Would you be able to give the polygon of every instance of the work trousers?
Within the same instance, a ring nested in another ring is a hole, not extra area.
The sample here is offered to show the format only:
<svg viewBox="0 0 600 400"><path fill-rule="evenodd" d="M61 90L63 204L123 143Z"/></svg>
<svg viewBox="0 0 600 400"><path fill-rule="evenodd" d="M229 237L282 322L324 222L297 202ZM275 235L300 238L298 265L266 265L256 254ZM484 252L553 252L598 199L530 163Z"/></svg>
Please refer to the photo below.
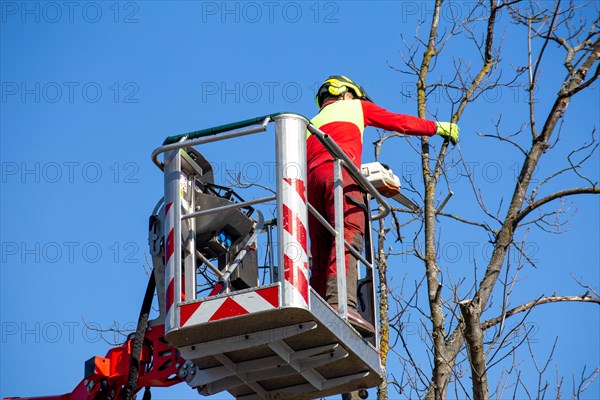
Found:
<svg viewBox="0 0 600 400"><path fill-rule="evenodd" d="M335 237L309 212L309 234L312 259L310 283L314 290L330 304L337 304L338 300ZM358 252L362 252L365 229L366 210L364 193L344 169L343 172L344 192L344 237ZM309 203L335 228L333 162L327 162L309 170L307 189ZM357 282L358 278L357 259L345 248L346 281L348 306L356 308L357 300Z"/></svg>

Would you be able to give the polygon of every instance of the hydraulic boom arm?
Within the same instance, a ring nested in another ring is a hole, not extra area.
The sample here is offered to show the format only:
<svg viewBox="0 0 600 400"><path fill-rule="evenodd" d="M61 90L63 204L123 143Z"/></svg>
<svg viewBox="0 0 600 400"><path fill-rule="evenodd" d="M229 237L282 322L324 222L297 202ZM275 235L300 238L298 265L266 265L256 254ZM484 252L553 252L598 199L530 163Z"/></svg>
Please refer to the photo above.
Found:
<svg viewBox="0 0 600 400"><path fill-rule="evenodd" d="M84 378L75 388L72 392L61 395L30 398L18 398L22 400L101 400L126 399L126 392L133 352L134 338L130 336L124 344L110 349L104 357L95 356L86 361ZM139 364L137 382L137 390L144 388L172 386L182 381L177 375L178 369L184 362L175 349L164 341L164 325L156 325L147 329L144 338Z"/></svg>

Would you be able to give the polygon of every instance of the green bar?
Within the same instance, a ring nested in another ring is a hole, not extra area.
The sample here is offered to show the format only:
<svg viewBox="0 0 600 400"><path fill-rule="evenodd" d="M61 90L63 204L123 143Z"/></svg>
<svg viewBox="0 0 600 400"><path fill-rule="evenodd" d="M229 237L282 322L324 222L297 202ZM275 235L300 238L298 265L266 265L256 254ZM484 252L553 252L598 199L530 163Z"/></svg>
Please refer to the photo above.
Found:
<svg viewBox="0 0 600 400"><path fill-rule="evenodd" d="M213 135L246 127L253 125L261 124L267 117L273 118L279 115L289 113L287 112L277 112L279 113L270 114L241 121L205 129L177 135L167 137L162 145L166 145L178 142L184 137L190 140Z"/></svg>

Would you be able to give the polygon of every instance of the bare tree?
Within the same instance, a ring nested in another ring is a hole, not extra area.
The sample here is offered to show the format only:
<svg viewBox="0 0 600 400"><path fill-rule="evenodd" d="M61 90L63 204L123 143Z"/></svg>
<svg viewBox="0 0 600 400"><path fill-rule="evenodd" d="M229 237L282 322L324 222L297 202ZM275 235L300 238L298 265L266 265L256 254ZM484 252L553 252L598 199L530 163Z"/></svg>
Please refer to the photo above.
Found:
<svg viewBox="0 0 600 400"><path fill-rule="evenodd" d="M556 342L545 360L531 349L529 332L525 321L534 308L544 304L563 302L583 302L600 304L597 290L579 281L584 293L573 295L531 293L531 301L511 308L509 300L525 269L536 267L536 262L527 253L527 234L534 228L550 233L561 233L568 229L569 211L566 199L576 195L599 194L596 170L586 171L586 162L599 154L595 126L581 126L589 131L588 139L578 143L581 137L561 130L563 117L573 98L596 83L600 69L600 30L597 4L569 1L541 2L521 0L480 0L461 15L453 13L462 3L450 4L435 0L431 20L421 22L415 38L404 41L403 67L395 69L410 77L416 86L415 97L420 118L437 119L438 113L431 105L431 99L442 92L451 100L451 122L459 122L465 113L474 112L485 93L501 88L524 91L527 118L515 132L509 131L500 113L488 131L478 132L477 140L494 141L513 150L519 167L516 183L511 192L484 194L469 169L459 146L452 148L447 140L440 146L424 137L415 151L420 155L422 184L410 181L408 189L420 198L421 210L417 212L401 209L394 209L391 229L379 224L378 259L381 285L382 361L394 355L403 367L402 371L389 371L388 380L379 388L378 399L387 399L390 388L409 398L446 399L452 382L457 397L479 399L514 397L519 389L536 398L545 398L550 384L546 381ZM493 250L483 266L472 260L475 279L457 278L443 271L438 250L443 239L441 227L456 223L480 232L484 242L489 241ZM397 287L390 285L387 267L401 252L389 245L391 237L412 244L401 251L416 257L423 264L423 280ZM442 211L453 194L447 173L458 168L471 187L474 197L468 209L478 208L479 219ZM423 367L414 357L415 350L407 342L403 329L407 321L419 324L421 340L430 356L430 366ZM530 388L522 381L515 350L527 347L539 377L537 389ZM528 50L518 61L503 60L503 36L509 30L519 32ZM598 376L598 365L573 377L573 398L577 398ZM566 153L563 165L543 175L537 170L540 162L549 152ZM559 81L543 74L543 63L556 63L556 57L546 59L560 49L565 76ZM449 46L473 48L481 58L467 60L445 54ZM547 113L538 111L538 93L545 93L548 86L558 90ZM399 139L397 134L382 133L374 144L376 158L384 145ZM417 227L415 236L403 238L400 234L401 224ZM490 369L503 364L500 380L491 382L488 375ZM555 387L557 399L564 395L563 381L558 372ZM494 292L502 299L497 305L491 300ZM506 322L509 317L518 321L509 329ZM426 26L429 30L425 40L420 35ZM444 63L442 55L453 63ZM498 204L495 211L489 204Z"/></svg>

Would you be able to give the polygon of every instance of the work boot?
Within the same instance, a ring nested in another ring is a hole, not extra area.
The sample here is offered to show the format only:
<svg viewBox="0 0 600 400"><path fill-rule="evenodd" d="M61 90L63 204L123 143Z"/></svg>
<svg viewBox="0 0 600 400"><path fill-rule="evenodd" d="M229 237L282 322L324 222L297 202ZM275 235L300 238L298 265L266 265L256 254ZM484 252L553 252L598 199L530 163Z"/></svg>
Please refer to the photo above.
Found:
<svg viewBox="0 0 600 400"><path fill-rule="evenodd" d="M375 330L372 324L365 320L356 309L352 307L348 307L348 312L347 310L348 318L348 322L364 337L373 335ZM332 304L330 306L338 313L338 304Z"/></svg>

